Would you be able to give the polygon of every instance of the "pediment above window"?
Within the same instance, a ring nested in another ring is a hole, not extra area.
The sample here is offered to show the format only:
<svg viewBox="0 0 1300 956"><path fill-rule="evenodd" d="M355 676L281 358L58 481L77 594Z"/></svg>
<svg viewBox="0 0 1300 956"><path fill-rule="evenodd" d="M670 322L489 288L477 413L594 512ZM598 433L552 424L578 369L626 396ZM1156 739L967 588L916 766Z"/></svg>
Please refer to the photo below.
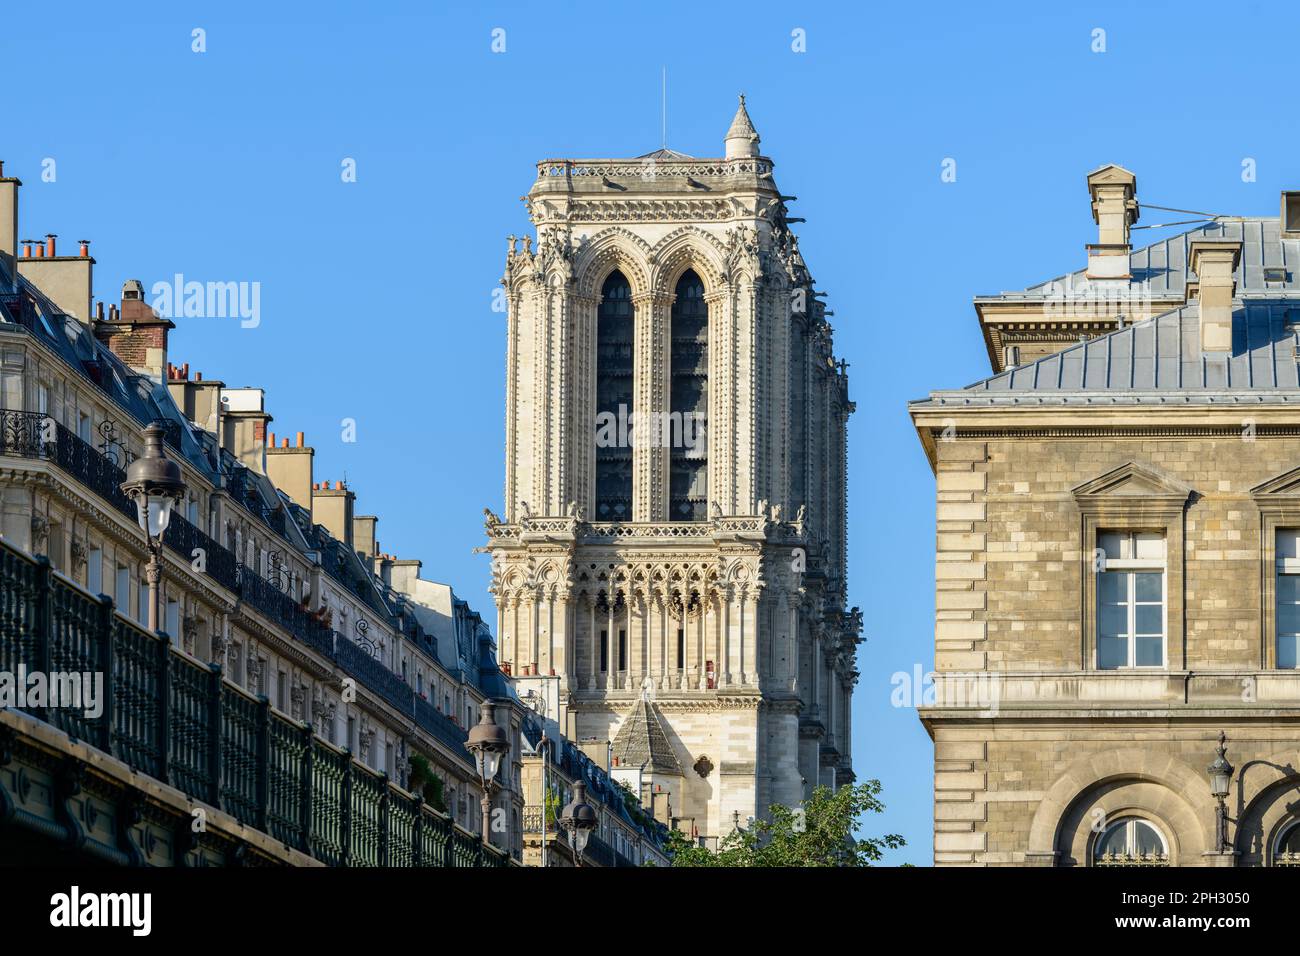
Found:
<svg viewBox="0 0 1300 956"><path fill-rule="evenodd" d="M1259 509L1269 511L1284 511L1300 510L1300 466L1273 477L1249 490Z"/></svg>
<svg viewBox="0 0 1300 956"><path fill-rule="evenodd" d="M1300 466L1281 474L1250 489L1251 496L1257 499L1279 497L1289 497L1300 499Z"/></svg>
<svg viewBox="0 0 1300 956"><path fill-rule="evenodd" d="M1147 466L1133 462L1129 462L1075 487L1072 492L1081 510L1088 512L1120 511L1156 513L1183 509L1192 493L1191 488Z"/></svg>

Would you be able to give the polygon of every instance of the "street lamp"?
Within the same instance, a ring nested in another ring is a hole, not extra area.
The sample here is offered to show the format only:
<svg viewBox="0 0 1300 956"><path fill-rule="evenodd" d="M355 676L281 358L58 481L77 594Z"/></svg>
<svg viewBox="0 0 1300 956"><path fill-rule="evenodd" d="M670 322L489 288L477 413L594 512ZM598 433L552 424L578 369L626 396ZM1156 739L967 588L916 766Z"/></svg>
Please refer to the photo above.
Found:
<svg viewBox="0 0 1300 956"><path fill-rule="evenodd" d="M1216 821L1216 837L1217 851L1222 853L1231 851L1227 836L1228 815L1226 805L1226 799L1229 794L1230 782L1235 769L1226 758L1226 734L1220 731L1216 758L1207 770L1210 780L1210 789L1217 802Z"/></svg>
<svg viewBox="0 0 1300 956"><path fill-rule="evenodd" d="M580 780L574 784L573 800L563 808L559 822L561 827L569 834L570 842L574 851L576 866L581 867L583 854L589 837L598 825L597 811L586 799L586 788L584 783Z"/></svg>
<svg viewBox="0 0 1300 956"><path fill-rule="evenodd" d="M490 845L489 833L491 804L490 787L499 770L501 759L510 749L509 739L505 730L496 723L494 715L496 704L493 700L485 700L481 706L480 720L469 732L466 747L474 756L482 787L482 840L485 845Z"/></svg>
<svg viewBox="0 0 1300 956"><path fill-rule="evenodd" d="M161 581L163 536L169 524L173 508L182 498L186 489L180 467L166 456L162 446L164 431L156 422L144 430L145 448L144 454L131 463L127 470L127 478L119 487L136 505L139 525L146 534L150 558L146 571L149 599L147 626L151 632L157 632L159 625L158 615L159 587Z"/></svg>

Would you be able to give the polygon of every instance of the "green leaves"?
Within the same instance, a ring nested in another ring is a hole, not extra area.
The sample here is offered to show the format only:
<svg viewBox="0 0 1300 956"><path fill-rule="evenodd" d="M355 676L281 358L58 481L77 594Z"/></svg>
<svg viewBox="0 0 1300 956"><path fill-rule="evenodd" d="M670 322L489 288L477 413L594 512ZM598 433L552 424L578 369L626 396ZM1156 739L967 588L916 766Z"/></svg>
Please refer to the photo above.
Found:
<svg viewBox="0 0 1300 956"><path fill-rule="evenodd" d="M881 859L885 850L903 847L906 843L900 835L890 834L877 838L859 838L854 834L860 816L867 813L879 813L885 808L877 797L882 788L878 780L870 780L861 784L846 786L833 792L827 787L817 787L807 801L795 808L774 804L768 807L768 820L757 820L726 837L716 851L694 845L688 838L677 832L670 834L668 849L675 867L846 867L869 866Z"/></svg>

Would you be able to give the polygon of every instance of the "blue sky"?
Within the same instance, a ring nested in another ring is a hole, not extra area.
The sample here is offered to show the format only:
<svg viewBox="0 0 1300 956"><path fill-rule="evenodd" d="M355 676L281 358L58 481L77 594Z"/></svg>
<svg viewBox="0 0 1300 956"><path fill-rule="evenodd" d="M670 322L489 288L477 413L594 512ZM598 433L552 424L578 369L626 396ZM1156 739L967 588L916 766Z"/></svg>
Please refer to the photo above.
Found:
<svg viewBox="0 0 1300 956"><path fill-rule="evenodd" d="M317 450L317 479L349 479L361 513L378 513L382 548L424 561L424 576L449 582L493 621L480 513L502 503L504 321L490 300L503 268L506 235L528 228L521 202L542 157L636 155L660 146L660 70L668 69L668 145L693 155L716 156L742 90L783 191L795 195L802 249L834 312L837 351L850 362L857 412L850 424L851 602L864 608L866 624L854 718L854 762L860 777L880 777L888 812L865 830L902 832L910 844L887 861L929 864L932 748L913 711L890 706L891 674L933 665L933 481L904 405L933 388L961 386L989 373L970 298L1054 277L1084 265L1084 244L1095 239L1084 178L1095 166L1116 161L1137 172L1140 201L1223 213L1276 215L1280 189L1300 187L1292 54L1299 13L1279 3L897 4L641 4L217 3L69 4L9 4L0 19L0 57L19 92L7 98L0 150L7 174L23 178L22 236L93 240L97 295L115 302L123 279L261 282L261 325L248 329L229 319L180 320L170 358L232 385L264 385L277 434L304 430ZM357 443L342 443L342 418L357 420ZM357 182L341 182L343 159L356 160ZM206 30L206 53L192 52L192 29ZM940 182L943 160L956 160L956 182ZM505 29L505 53L491 52L493 28ZM792 52L793 30L805 30L806 53ZM1255 160L1255 182L1242 181L1242 160ZM1092 52L1094 29L1105 30L1105 53ZM55 181L41 181L45 159L55 159ZM1148 212L1143 223L1186 217Z"/></svg>

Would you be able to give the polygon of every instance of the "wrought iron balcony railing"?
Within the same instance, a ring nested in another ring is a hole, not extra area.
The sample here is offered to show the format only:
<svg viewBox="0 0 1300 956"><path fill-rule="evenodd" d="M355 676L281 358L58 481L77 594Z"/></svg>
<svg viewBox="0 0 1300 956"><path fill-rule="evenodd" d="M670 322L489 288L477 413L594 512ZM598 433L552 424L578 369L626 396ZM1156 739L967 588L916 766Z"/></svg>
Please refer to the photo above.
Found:
<svg viewBox="0 0 1300 956"><path fill-rule="evenodd" d="M0 672L103 674L103 711L93 718L80 708L43 705L23 708L29 714L155 778L228 813L236 819L330 865L475 867L508 865L508 859L417 799L318 737L307 724L298 724L273 711L266 697L254 698L224 679L219 666L203 666L115 612L110 598L93 598L53 572L48 559L30 557L0 541Z"/></svg>

